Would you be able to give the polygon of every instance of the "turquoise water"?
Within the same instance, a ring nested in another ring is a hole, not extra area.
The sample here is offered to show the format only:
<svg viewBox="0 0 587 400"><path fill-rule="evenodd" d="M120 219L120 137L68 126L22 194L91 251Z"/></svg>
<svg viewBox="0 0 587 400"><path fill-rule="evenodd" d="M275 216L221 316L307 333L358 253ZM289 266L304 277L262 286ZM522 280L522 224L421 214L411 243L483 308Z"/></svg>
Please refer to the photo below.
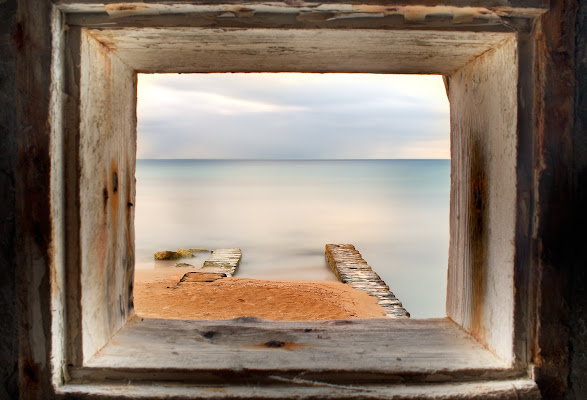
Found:
<svg viewBox="0 0 587 400"><path fill-rule="evenodd" d="M155 251L182 248L205 248L240 247L244 255L236 277L264 279L335 280L324 260L324 246L328 243L352 243L391 289L415 318L445 317L446 277L448 261L450 160L237 161L209 160L138 160L135 232L137 268L158 268L152 256Z"/></svg>

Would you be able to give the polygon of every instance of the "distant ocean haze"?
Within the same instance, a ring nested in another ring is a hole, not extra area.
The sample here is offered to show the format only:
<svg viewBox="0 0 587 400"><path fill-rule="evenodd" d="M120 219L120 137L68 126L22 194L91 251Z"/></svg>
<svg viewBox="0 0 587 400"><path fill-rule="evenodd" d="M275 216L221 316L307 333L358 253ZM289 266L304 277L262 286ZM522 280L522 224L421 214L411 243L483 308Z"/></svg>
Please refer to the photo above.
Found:
<svg viewBox="0 0 587 400"><path fill-rule="evenodd" d="M390 287L414 318L445 317L445 308L449 231L450 160L271 160L137 160L137 186L135 232L137 268L170 268L173 264L153 260L153 252L181 248L209 248L240 247L244 258L235 276L255 279L336 280L325 261L324 246L328 243L353 243L368 263ZM201 263L206 256L201 254L195 261Z"/></svg>

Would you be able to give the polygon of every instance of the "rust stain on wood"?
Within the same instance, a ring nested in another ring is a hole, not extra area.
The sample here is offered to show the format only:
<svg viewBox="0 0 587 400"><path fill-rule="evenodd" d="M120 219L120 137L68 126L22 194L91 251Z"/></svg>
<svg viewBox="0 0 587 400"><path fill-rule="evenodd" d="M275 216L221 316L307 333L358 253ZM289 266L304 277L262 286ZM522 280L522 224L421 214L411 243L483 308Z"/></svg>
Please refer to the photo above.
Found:
<svg viewBox="0 0 587 400"><path fill-rule="evenodd" d="M478 341L485 343L485 330L483 324L485 286L487 219L487 197L488 199L487 186L486 163L480 143L475 140L471 143L470 153L471 167L470 176L470 187L468 236L470 241L469 246L471 274L471 288L472 292L471 305L471 332Z"/></svg>
<svg viewBox="0 0 587 400"><path fill-rule="evenodd" d="M247 346L248 348L263 349L273 349L293 351L298 349L310 347L311 345L304 343L300 343L285 341L271 340L264 343L257 344L252 346Z"/></svg>
<svg viewBox="0 0 587 400"><path fill-rule="evenodd" d="M118 3L116 4L109 4L104 7L107 11L134 11L138 10L147 9L148 7L147 5L143 4L121 3Z"/></svg>
<svg viewBox="0 0 587 400"><path fill-rule="evenodd" d="M99 39L96 38L92 35L102 46L105 49L109 51L115 51L119 48L117 48L116 42L112 34L111 34L107 31L103 31Z"/></svg>
<svg viewBox="0 0 587 400"><path fill-rule="evenodd" d="M112 215L112 226L117 228L118 219L119 203L120 197L118 194L118 165L115 159L112 159L110 165L109 173L110 179L110 191L112 199L110 203L110 208Z"/></svg>
<svg viewBox="0 0 587 400"><path fill-rule="evenodd" d="M110 17L122 17L135 14L136 13L144 12L150 9L149 5L144 3L116 3L112 4L108 4L103 7Z"/></svg>

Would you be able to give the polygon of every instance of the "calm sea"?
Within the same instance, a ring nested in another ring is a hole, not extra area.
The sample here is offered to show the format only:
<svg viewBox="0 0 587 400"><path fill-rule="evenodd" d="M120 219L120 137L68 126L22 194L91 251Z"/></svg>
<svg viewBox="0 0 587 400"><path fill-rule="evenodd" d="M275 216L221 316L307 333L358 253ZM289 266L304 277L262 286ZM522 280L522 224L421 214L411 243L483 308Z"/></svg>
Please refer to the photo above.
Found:
<svg viewBox="0 0 587 400"><path fill-rule="evenodd" d="M229 160L137 160L136 235L136 268L172 268L173 263L155 262L152 257L155 251L183 248L209 248L238 247L242 249L243 258L236 276L261 279L336 280L325 263L324 246L328 243L351 243L360 251L363 257L390 287L414 318L445 317L445 307L449 230L450 160L239 161ZM192 262L203 262L205 255Z"/></svg>

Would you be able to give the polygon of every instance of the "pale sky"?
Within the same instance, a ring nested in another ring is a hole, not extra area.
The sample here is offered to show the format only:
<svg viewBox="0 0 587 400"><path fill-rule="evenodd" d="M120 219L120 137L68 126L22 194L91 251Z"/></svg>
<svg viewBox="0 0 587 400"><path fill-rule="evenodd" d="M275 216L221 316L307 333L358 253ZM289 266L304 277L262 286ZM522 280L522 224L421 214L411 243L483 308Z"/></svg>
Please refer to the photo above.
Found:
<svg viewBox="0 0 587 400"><path fill-rule="evenodd" d="M309 74L289 73L219 74L139 74L138 95L138 158L170 159L174 158L191 159L419 159L450 158L449 139L449 105L441 76L362 74Z"/></svg>

